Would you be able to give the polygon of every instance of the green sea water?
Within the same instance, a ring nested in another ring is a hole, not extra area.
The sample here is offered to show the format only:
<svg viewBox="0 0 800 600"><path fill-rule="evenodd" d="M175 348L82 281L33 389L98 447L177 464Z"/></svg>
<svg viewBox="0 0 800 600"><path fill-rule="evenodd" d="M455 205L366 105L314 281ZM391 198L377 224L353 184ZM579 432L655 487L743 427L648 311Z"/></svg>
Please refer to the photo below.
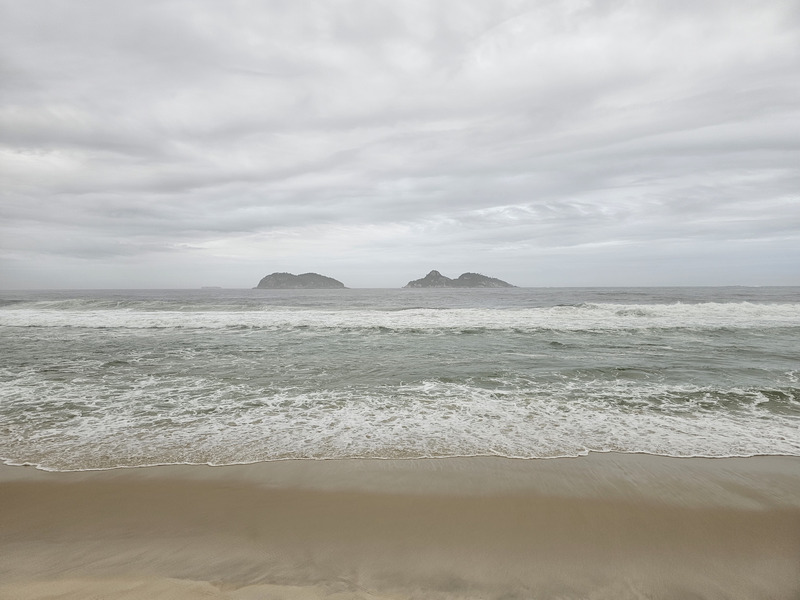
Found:
<svg viewBox="0 0 800 600"><path fill-rule="evenodd" d="M641 452L673 456L800 455L800 288L515 288L511 289L327 290L221 290L0 292L0 456L5 462L61 470L178 463L226 464L292 458L499 456L538 458L581 455L593 451Z"/></svg>

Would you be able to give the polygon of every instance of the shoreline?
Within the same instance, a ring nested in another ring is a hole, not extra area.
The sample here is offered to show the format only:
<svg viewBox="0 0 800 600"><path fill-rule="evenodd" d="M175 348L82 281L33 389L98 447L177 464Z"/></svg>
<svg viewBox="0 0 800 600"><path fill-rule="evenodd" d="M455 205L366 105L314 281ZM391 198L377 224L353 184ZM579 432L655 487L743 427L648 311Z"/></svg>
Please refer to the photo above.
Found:
<svg viewBox="0 0 800 600"><path fill-rule="evenodd" d="M594 453L576 458L510 459L495 457L417 459L286 460L227 466L177 465L90 471L50 472L31 467L0 465L0 596L22 600L98 596L106 598L317 598L529 598L796 598L800 593L800 456L760 456L745 458L676 458L642 454Z"/></svg>
<svg viewBox="0 0 800 600"><path fill-rule="evenodd" d="M676 455L664 454L642 450L592 450L577 454L571 454L547 456L519 456L499 454L478 454L422 456L399 456L385 457L381 456L301 457L287 457L271 458L246 462L215 463L209 462L169 462L132 465L119 465L107 467L69 468L60 469L47 467L40 464L28 462L18 463L9 458L0 456L0 468L11 467L31 468L50 473L64 473L158 468L167 467L208 467L215 468L248 466L281 462L301 462L310 461L314 462L379 461L424 461L478 459L494 459L514 461L539 461L580 459L595 455L628 456L646 456L669 459L692 459L717 460L763 458L776 457L800 458L800 454L763 452L748 454L714 455L698 454Z"/></svg>

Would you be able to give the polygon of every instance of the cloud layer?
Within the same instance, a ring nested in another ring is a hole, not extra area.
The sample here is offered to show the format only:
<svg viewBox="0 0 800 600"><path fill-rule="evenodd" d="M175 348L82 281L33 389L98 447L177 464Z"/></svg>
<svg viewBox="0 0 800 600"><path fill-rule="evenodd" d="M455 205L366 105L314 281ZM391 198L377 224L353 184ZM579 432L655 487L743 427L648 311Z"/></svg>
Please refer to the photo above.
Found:
<svg viewBox="0 0 800 600"><path fill-rule="evenodd" d="M0 262L3 287L178 287L211 284L248 288L270 271L320 271L353 286L399 286L435 267L451 275L476 270L523 285L800 284L800 33L800 4L790 1L676 2L598 1L476 2L288 1L257 2L149 1L1 1L0 14Z"/></svg>

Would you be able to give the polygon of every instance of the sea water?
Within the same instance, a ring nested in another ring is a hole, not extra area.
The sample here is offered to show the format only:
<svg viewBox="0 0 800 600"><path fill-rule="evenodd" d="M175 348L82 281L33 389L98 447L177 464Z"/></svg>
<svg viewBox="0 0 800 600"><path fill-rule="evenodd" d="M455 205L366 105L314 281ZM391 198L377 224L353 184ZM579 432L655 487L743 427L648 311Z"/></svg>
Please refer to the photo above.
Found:
<svg viewBox="0 0 800 600"><path fill-rule="evenodd" d="M716 457L767 454L800 455L800 288L692 288L556 289L238 290L0 292L0 458L10 464L32 464L51 471L178 463L229 464L281 459L404 458L492 455L526 458L547 458L610 451Z"/></svg>

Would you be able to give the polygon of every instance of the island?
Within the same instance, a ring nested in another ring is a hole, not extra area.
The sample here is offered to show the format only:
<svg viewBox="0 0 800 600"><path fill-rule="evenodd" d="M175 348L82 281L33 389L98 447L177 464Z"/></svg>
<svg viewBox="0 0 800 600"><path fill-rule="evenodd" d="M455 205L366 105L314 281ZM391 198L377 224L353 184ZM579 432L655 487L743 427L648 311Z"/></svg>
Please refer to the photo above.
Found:
<svg viewBox="0 0 800 600"><path fill-rule="evenodd" d="M433 270L423 278L411 281L404 287L407 288L510 288L515 286L499 279L476 273L464 273L455 279L448 278L435 270Z"/></svg>
<svg viewBox="0 0 800 600"><path fill-rule="evenodd" d="M276 272L262 278L255 289L346 289L343 283L333 278L315 273L307 273L296 275L285 272Z"/></svg>

